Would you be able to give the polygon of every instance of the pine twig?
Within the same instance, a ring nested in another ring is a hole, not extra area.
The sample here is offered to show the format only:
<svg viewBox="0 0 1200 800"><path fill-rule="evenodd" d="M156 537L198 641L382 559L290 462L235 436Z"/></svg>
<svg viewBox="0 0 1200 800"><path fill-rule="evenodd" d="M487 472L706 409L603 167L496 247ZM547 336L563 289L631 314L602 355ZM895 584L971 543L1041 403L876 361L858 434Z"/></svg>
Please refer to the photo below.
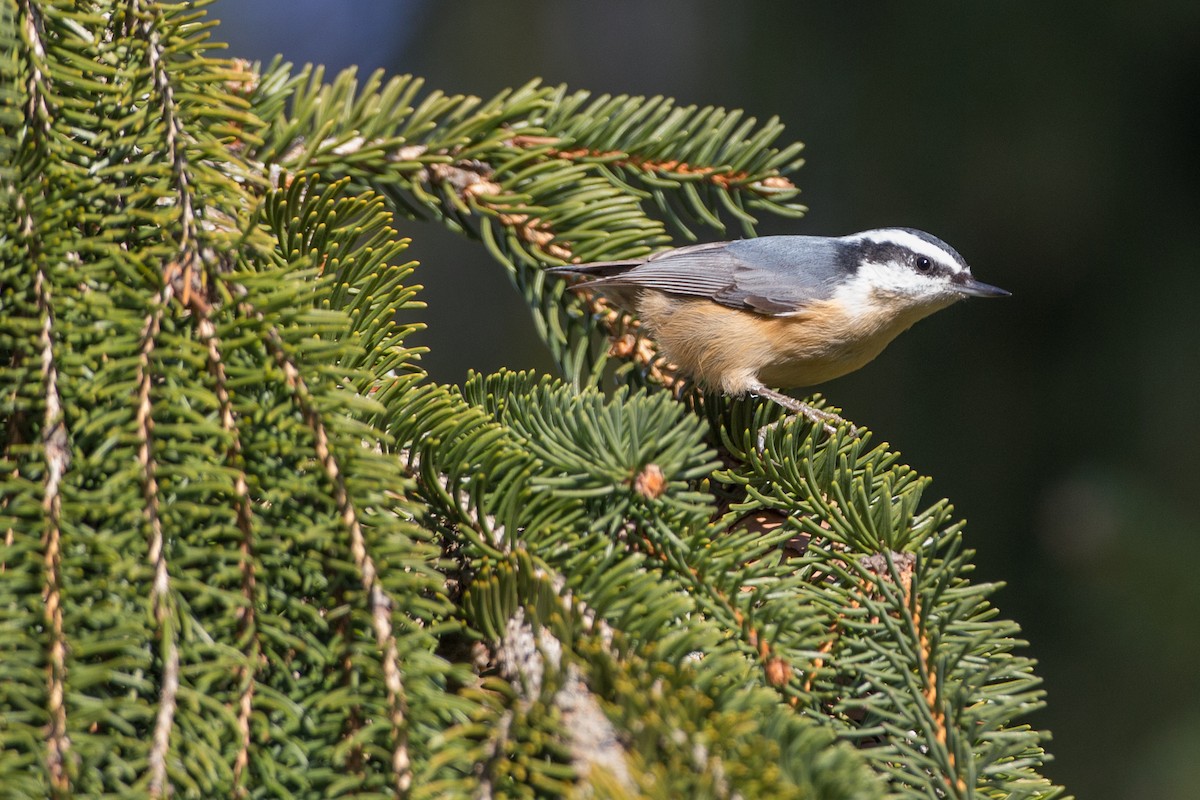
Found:
<svg viewBox="0 0 1200 800"><path fill-rule="evenodd" d="M153 455L152 375L151 362L166 307L173 295L170 281L151 301L152 310L146 318L140 338L135 409L138 443L137 458L141 468L144 509L149 527L149 543L148 558L154 572L151 593L152 610L165 648L161 694L149 762L150 777L149 786L151 797L158 797L170 791L167 781L166 763L179 686L179 654L173 628L169 623L170 583L159 503L159 494L156 473L157 464Z"/></svg>
<svg viewBox="0 0 1200 800"><path fill-rule="evenodd" d="M66 643L63 618L61 587L61 523L62 507L61 482L70 464L71 454L63 414L62 400L58 386L58 369L54 356L54 318L50 291L44 270L39 268L35 278L35 291L42 316L40 337L42 378L45 397L42 438L46 467L43 508L47 523L43 537L45 580L43 594L47 623L51 637L47 682L50 718L47 740L47 765L52 791L65 795L69 787L64 761L69 745L66 730Z"/></svg>
<svg viewBox="0 0 1200 800"><path fill-rule="evenodd" d="M698 166L674 159L660 160L637 156L620 150L604 151L582 147L567 149L554 147L563 140L553 136L527 135L517 135L506 141L508 145L518 148L537 148L548 147L547 155L569 161L595 161L661 175L673 174L691 177L697 176L725 191L741 187L750 177L750 173L738 170L723 170L710 166ZM749 188L763 194L795 189L795 185L787 178L775 175L765 177Z"/></svg>

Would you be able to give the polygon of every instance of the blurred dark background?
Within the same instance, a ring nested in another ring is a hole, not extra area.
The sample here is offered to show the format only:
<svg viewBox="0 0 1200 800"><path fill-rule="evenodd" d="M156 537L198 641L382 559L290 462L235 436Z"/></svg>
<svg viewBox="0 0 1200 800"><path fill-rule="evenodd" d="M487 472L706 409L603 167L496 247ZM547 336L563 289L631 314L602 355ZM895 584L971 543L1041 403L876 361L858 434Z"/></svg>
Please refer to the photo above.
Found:
<svg viewBox="0 0 1200 800"><path fill-rule="evenodd" d="M213 9L232 55L265 60L280 52L290 61L422 75L430 88L487 96L535 77L600 93L667 94L686 104L738 106L762 119L777 114L806 146L807 165L794 176L811 211L800 221L769 220L761 232L839 234L891 224L925 228L957 246L981 278L1014 291L1011 300L965 302L916 326L867 369L821 388L849 417L885 435L969 519L968 541L977 551L977 579L1007 583L994 599L1004 614L1021 622L1048 692L1049 707L1031 721L1054 732L1050 776L1084 798L1194 798L1200 781L1200 512L1200 268L1200 3L1178 0L1149 4L1063 2L1050 4L695 2L540 0L493 2L222 0ZM460 382L468 369L551 368L520 301L482 248L427 225L405 225L429 305L426 366L437 381Z"/></svg>

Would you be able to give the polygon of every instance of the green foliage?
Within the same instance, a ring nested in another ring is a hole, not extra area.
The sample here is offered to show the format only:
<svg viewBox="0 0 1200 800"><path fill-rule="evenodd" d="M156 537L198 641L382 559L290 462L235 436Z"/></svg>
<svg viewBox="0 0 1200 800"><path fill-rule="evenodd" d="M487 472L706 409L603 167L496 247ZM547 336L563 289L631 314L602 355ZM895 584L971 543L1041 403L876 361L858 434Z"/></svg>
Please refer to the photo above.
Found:
<svg viewBox="0 0 1200 800"><path fill-rule="evenodd" d="M945 501L922 505L926 482L887 448L787 419L754 444L777 408L665 390L669 379L638 345L610 355L608 334L634 339L634 323L543 280L544 264L635 255L732 221L751 234L758 214L800 214L789 179L800 146L773 146L782 129L719 108L680 108L664 98L599 97L533 83L487 101L423 92L415 78L325 79L320 69L255 68L205 55L210 23L193 7L138 2L89 6L6 0L0 4L0 609L0 771L12 796L502 796L709 797L1058 796L1040 775L1042 737L1020 721L1042 701L1016 630L987 603L993 586L973 584L961 526ZM396 312L421 308L392 214L431 218L482 242L525 296L564 379L504 372L448 388L427 381ZM621 387L606 394L596 386L607 375Z"/></svg>

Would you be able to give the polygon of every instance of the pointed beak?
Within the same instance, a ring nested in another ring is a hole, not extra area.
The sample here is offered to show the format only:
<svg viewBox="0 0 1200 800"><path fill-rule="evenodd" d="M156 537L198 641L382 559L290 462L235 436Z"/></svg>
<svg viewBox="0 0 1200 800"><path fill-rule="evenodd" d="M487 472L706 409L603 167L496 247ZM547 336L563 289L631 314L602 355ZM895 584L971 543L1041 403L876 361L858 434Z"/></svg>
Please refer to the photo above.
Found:
<svg viewBox="0 0 1200 800"><path fill-rule="evenodd" d="M987 284L970 277L966 277L962 282L956 282L955 288L960 293L967 296L988 297L997 297L1010 296L1011 292L995 286Z"/></svg>

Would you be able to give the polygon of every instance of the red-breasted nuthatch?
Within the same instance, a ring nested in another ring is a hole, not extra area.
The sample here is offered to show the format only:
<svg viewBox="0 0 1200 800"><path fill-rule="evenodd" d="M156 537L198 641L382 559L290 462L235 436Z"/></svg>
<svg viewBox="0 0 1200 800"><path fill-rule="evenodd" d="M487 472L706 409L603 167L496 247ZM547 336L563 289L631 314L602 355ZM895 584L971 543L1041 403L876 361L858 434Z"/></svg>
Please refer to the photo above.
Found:
<svg viewBox="0 0 1200 800"><path fill-rule="evenodd" d="M998 297L1010 292L975 280L967 263L952 247L931 234L908 228L882 228L839 237L779 236L695 245L660 252L642 259L561 266L546 272L590 278L576 287L600 293L624 309L635 312L666 358L703 386L732 395L749 393L762 396L829 428L841 419L773 389L811 386L847 374L870 362L898 335L919 320L967 296Z"/></svg>

